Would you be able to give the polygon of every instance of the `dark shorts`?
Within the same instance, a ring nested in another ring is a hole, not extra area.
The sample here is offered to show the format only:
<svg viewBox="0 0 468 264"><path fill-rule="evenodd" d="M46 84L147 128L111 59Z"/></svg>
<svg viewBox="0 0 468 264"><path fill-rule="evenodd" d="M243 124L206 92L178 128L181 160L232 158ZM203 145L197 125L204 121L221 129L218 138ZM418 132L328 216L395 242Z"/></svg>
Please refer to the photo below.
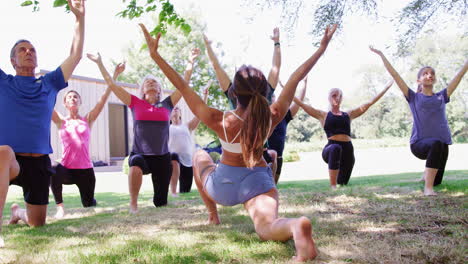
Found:
<svg viewBox="0 0 468 264"><path fill-rule="evenodd" d="M271 156L270 155L267 150L264 150L263 152L263 156L266 162L269 163L273 162L273 160Z"/></svg>
<svg viewBox="0 0 468 264"><path fill-rule="evenodd" d="M177 153L171 153L171 161L175 161L179 162L179 157Z"/></svg>
<svg viewBox="0 0 468 264"><path fill-rule="evenodd" d="M32 157L18 156L17 154L16 159L19 165L20 169L19 175L9 183L12 184L17 185L22 187L24 200L29 204L36 205L48 205L49 192L50 178L52 174L50 157L47 155L36 157Z"/></svg>

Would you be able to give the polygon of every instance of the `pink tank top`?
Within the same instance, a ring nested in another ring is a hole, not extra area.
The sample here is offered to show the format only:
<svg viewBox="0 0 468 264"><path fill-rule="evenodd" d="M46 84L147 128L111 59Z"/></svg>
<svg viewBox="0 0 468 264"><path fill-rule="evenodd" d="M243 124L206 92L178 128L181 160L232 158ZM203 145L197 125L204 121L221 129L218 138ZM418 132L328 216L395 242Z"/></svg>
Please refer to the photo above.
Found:
<svg viewBox="0 0 468 264"><path fill-rule="evenodd" d="M83 118L74 120L75 119L64 120L59 132L61 139L63 152L61 164L65 167L69 169L87 169L93 167L89 154L89 149L90 129L87 121Z"/></svg>

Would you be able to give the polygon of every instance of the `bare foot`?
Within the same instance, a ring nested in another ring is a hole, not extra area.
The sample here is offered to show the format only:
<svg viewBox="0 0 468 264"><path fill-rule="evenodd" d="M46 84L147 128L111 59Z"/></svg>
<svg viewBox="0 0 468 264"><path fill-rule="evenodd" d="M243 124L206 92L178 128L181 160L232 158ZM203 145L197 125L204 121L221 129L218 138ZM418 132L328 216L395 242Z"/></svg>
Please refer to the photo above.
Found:
<svg viewBox="0 0 468 264"><path fill-rule="evenodd" d="M309 219L303 216L303 217L298 218L294 226L293 235L296 251L296 256L293 257L293 260L299 262L303 262L314 259L317 255L317 253L314 242L312 238L312 226Z"/></svg>
<svg viewBox="0 0 468 264"><path fill-rule="evenodd" d="M174 197L178 197L180 196L176 193L171 193L171 196Z"/></svg>
<svg viewBox="0 0 468 264"><path fill-rule="evenodd" d="M64 217L65 211L64 213L64 208L63 204L58 204L57 206L57 210L55 216L53 216L57 219L60 219Z"/></svg>
<svg viewBox="0 0 468 264"><path fill-rule="evenodd" d="M2 237L0 237L0 248L3 248L5 246L4 241Z"/></svg>
<svg viewBox="0 0 468 264"><path fill-rule="evenodd" d="M331 189L334 191L337 190L337 186L335 185L331 185Z"/></svg>
<svg viewBox="0 0 468 264"><path fill-rule="evenodd" d="M10 219L8 223L9 224L17 224L20 219L21 218L17 215L17 211L19 208L18 204L14 203L16 204L12 204L11 209L11 214Z"/></svg>
<svg viewBox="0 0 468 264"><path fill-rule="evenodd" d="M425 180L424 173L419 180L419 182L424 182Z"/></svg>
<svg viewBox="0 0 468 264"><path fill-rule="evenodd" d="M437 193L432 189L425 189L424 191L424 195L427 196L437 196Z"/></svg>
<svg viewBox="0 0 468 264"><path fill-rule="evenodd" d="M219 225L221 223L219 219L218 213L217 212L213 213L210 212L209 214L208 223L209 224Z"/></svg>
<svg viewBox="0 0 468 264"><path fill-rule="evenodd" d="M131 214L137 214L138 212L138 206L139 205L135 204L130 203L130 207L129 212Z"/></svg>

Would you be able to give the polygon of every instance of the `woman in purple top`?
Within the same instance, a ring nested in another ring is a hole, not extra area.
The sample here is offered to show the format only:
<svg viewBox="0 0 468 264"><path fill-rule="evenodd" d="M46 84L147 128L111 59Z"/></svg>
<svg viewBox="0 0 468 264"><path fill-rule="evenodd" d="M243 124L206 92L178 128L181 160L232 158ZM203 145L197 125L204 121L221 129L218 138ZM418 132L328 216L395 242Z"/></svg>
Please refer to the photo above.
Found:
<svg viewBox="0 0 468 264"><path fill-rule="evenodd" d="M462 79L468 68L468 61L466 61L463 67L444 90L434 93L433 86L436 81L435 70L431 67L426 66L420 69L417 76L418 89L416 93L412 90L408 86L386 58L380 50L370 47L371 51L380 56L386 69L392 76L400 89L403 93L410 106L414 121L410 143L412 153L417 157L426 161L426 167L423 176L425 182L424 195L430 196L436 194L433 189L433 186L438 185L442 182L443 175L448 155L448 145L452 144L451 135L446 115L445 104L450 101L450 97Z"/></svg>

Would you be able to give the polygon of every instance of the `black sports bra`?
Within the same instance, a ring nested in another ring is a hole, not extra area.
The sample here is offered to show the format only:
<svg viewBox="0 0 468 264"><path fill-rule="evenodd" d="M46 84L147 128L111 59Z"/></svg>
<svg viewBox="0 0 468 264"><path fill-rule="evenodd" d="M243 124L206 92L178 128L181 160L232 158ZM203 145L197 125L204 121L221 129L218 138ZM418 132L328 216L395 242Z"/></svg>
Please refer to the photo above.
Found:
<svg viewBox="0 0 468 264"><path fill-rule="evenodd" d="M345 112L342 112L342 115L335 115L330 111L329 111L325 120L324 129L327 136L327 138L339 134L344 134L350 136L350 119L349 115Z"/></svg>

